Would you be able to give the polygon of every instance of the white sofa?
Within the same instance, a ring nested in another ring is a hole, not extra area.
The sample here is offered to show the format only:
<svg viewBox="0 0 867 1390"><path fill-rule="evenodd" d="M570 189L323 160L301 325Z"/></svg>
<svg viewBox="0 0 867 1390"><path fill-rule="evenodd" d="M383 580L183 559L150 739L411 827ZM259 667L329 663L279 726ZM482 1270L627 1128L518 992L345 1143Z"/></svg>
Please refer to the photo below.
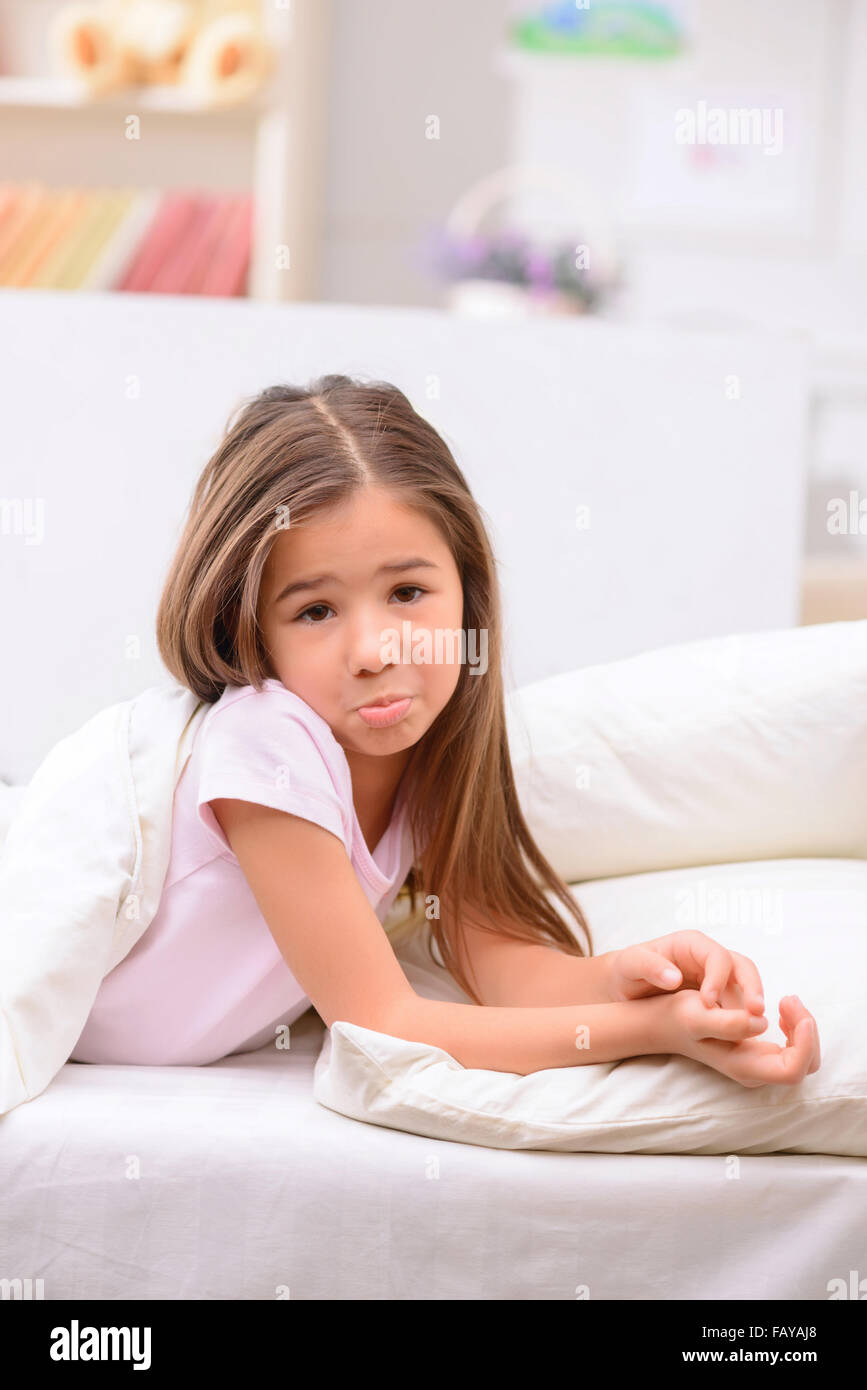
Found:
<svg viewBox="0 0 867 1390"><path fill-rule="evenodd" d="M0 777L23 784L50 746L95 711L162 677L151 640L156 595L192 484L237 398L271 382L338 370L393 379L447 436L488 516L502 561L513 685L689 639L790 627L797 619L803 500L803 359L796 345L621 328L596 322L487 327L428 311L242 304L7 291L0 294L0 382L9 466L3 482L11 499L44 501L42 539L14 530L0 545L0 592L22 596L4 612L6 658L17 677L3 682ZM325 1030L312 1008L293 1029L290 1053L265 1049L200 1068L66 1067L42 1095L0 1119L0 1227L6 1232L0 1275L44 1280L45 1299L271 1299L287 1288L294 1299L574 1299L580 1286L609 1299L827 1298L828 1281L863 1263L864 1159L817 1153L737 1155L520 1151L450 1141L345 1118L313 1098L313 1073ZM732 401L724 388L733 365L748 388ZM591 529L575 531L575 508L590 504Z"/></svg>

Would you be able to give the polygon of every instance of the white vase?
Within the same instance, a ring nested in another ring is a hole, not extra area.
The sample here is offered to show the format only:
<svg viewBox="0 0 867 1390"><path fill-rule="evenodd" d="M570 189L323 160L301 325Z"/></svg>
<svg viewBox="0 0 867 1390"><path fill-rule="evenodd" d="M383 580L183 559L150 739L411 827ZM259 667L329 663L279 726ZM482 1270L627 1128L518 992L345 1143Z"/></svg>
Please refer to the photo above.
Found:
<svg viewBox="0 0 867 1390"><path fill-rule="evenodd" d="M449 284L446 293L446 307L453 312L470 317L512 319L543 315L574 315L583 313L583 303L578 299L556 290L531 292L527 287L491 279L475 279L471 278Z"/></svg>

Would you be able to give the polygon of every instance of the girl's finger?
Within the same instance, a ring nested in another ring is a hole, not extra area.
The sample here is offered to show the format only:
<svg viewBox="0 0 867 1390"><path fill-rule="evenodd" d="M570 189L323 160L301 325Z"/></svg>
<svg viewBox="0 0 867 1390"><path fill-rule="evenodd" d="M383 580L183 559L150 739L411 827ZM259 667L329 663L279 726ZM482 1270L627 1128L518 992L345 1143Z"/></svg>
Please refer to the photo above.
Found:
<svg viewBox="0 0 867 1390"><path fill-rule="evenodd" d="M682 982L682 974L672 961L660 952L649 947L642 947L637 950L634 965L638 972L635 977L657 987L672 989L677 988Z"/></svg>
<svg viewBox="0 0 867 1390"><path fill-rule="evenodd" d="M753 961L738 952L731 952L734 962L734 974L742 989L746 1006L753 1009L758 1013L763 1013L765 1005L763 988L759 972Z"/></svg>
<svg viewBox="0 0 867 1390"><path fill-rule="evenodd" d="M818 1070L821 1065L821 1051L816 1020L808 1011L798 996L786 996L780 1003L780 1026L786 1034L787 1040L791 1043L802 1020L808 1020L810 1024L811 1056L807 1071L811 1074Z"/></svg>
<svg viewBox="0 0 867 1390"><path fill-rule="evenodd" d="M777 1070L783 1074L779 1079L783 1079L789 1084L803 1079L812 1060L814 1047L814 1025L812 1019L806 1016L798 1019L786 1048L781 1051L777 1059Z"/></svg>
<svg viewBox="0 0 867 1390"><path fill-rule="evenodd" d="M664 957L668 967L676 969L683 986L698 989L703 975L703 966L701 960L697 958L694 943L690 940L684 940L692 935L688 932L675 932L652 940L647 945Z"/></svg>
<svg viewBox="0 0 867 1390"><path fill-rule="evenodd" d="M712 1006L720 1001L724 989L733 970L733 960L730 952L716 942L709 942L704 961L704 976L700 992L703 1000L708 1006Z"/></svg>
<svg viewBox="0 0 867 1390"><path fill-rule="evenodd" d="M727 1009L746 1010L746 1002L744 998L742 989L736 980L730 979L723 991L719 1003L722 1007Z"/></svg>
<svg viewBox="0 0 867 1390"><path fill-rule="evenodd" d="M704 1009L704 1017L697 1021L697 1031L695 1035L699 1038L706 1037L738 1042L746 1038L757 1038L767 1027L767 1020L742 1009L728 1009L712 1007Z"/></svg>
<svg viewBox="0 0 867 1390"><path fill-rule="evenodd" d="M813 1020L800 1003L790 996L781 1002L780 1009L781 1026L786 1033L787 1045L781 1048L775 1044L766 1044L767 1050L758 1050L744 1055L743 1061L751 1080L756 1080L763 1084L798 1084L806 1074L813 1056Z"/></svg>
<svg viewBox="0 0 867 1390"><path fill-rule="evenodd" d="M797 1026L801 1019L812 1019L812 1016L803 1004L799 996L784 996L780 1001L779 1012L779 1019L781 1027L785 1033L788 1040L792 1040Z"/></svg>
<svg viewBox="0 0 867 1390"><path fill-rule="evenodd" d="M648 952L652 959L649 968L647 979L665 988L676 989L683 983L682 973L672 960L657 952Z"/></svg>
<svg viewBox="0 0 867 1390"><path fill-rule="evenodd" d="M821 1049L820 1045L818 1025L815 1019L811 1016L813 1027L813 1041L814 1045L813 1054L813 1060L808 1070L810 1074L818 1070L821 1065Z"/></svg>

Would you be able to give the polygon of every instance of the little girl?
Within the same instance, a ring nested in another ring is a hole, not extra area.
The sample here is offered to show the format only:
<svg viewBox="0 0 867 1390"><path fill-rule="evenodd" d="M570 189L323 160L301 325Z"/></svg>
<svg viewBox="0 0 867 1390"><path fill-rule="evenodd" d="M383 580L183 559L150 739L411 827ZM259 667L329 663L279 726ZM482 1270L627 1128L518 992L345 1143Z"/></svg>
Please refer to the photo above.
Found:
<svg viewBox="0 0 867 1390"><path fill-rule="evenodd" d="M263 1046L312 1003L328 1026L336 1019L443 1048L465 1066L522 1073L654 1053L683 1053L749 1086L798 1082L820 1065L816 1022L794 996L779 1006L786 1048L757 1038L767 1026L759 976L754 963L693 930L596 956L581 908L536 847L518 804L508 748L501 667L502 627L495 563L477 504L446 443L394 385L328 374L305 388L274 385L243 405L200 478L156 614L158 645L167 670L209 706L174 795L170 862L156 916L124 959L105 976L71 1058L81 1063L200 1064ZM421 899L444 965L474 1003L446 1003L418 997L403 973L382 924L405 882L416 913ZM554 902L586 937L586 952ZM483 649L485 668L463 658Z"/></svg>

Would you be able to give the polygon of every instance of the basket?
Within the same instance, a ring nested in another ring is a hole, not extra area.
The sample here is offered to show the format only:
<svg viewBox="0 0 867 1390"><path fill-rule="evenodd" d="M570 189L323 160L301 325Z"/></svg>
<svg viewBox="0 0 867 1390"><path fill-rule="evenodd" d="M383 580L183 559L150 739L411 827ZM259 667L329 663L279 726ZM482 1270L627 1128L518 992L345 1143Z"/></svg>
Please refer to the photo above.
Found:
<svg viewBox="0 0 867 1390"><path fill-rule="evenodd" d="M485 218L498 206L517 194L537 189L556 193L571 216L576 218L576 227L589 251L591 279L597 289L616 280L617 261L607 220L595 193L552 166L512 164L487 175L463 194L454 205L446 220L445 229L450 239L466 239L478 234ZM481 317L522 317L529 314L581 314L585 307L578 297L555 287L543 289L491 278L469 277L452 283L446 293L447 306L454 312Z"/></svg>

